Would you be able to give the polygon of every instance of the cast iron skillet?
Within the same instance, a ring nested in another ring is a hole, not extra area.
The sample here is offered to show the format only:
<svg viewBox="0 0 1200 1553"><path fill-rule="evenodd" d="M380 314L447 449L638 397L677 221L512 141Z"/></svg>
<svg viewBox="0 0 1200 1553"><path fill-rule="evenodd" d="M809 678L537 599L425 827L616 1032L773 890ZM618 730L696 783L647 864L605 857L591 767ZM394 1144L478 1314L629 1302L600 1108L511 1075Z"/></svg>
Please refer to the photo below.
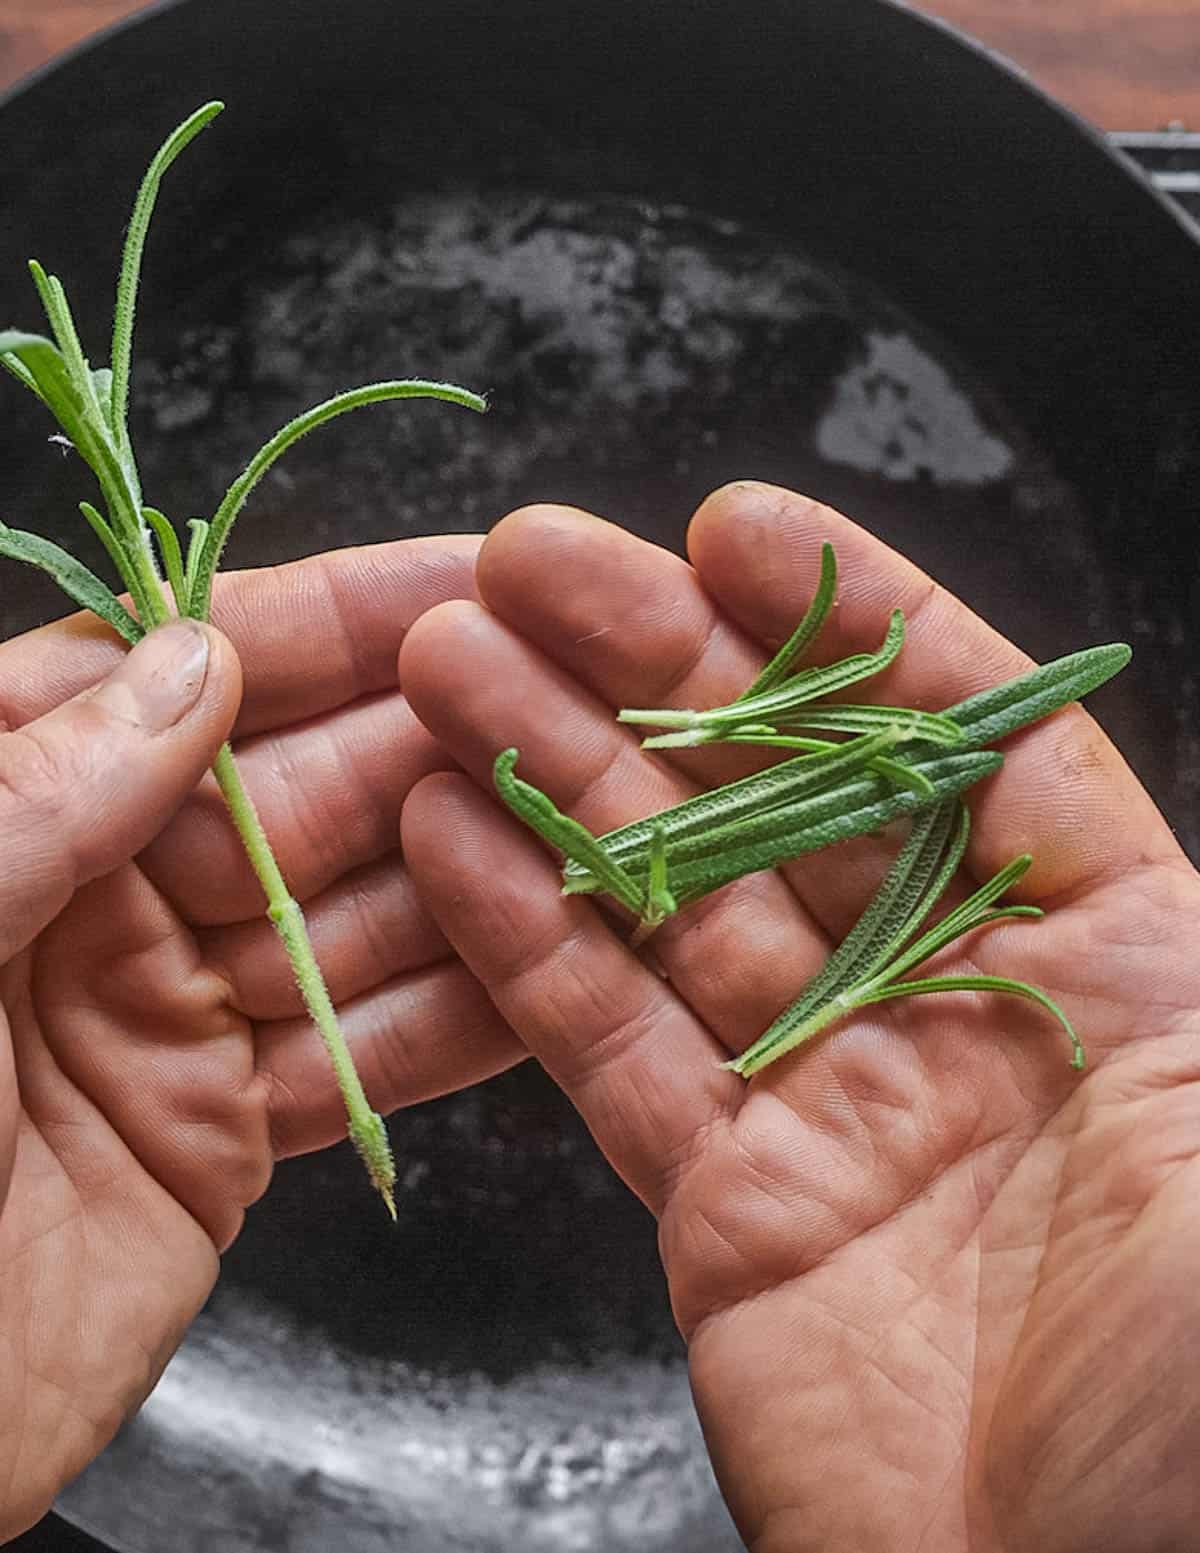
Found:
<svg viewBox="0 0 1200 1553"><path fill-rule="evenodd" d="M712 485L749 472L805 488L868 520L1043 658L1095 640L1133 638L1135 667L1096 704L1194 853L1200 836L1196 501L1200 463L1200 255L1195 232L1095 135L975 47L886 0L622 0L396 0L189 0L150 12L28 84L0 107L0 319L34 323L22 262L34 252L67 280L89 339L102 340L123 219L145 159L164 131L202 100L221 95L231 107L172 177L151 244L136 412L151 499L181 518L205 509L273 426L334 387L409 370L490 390L496 408L480 423L438 406L376 412L312 441L242 520L230 561L260 564L339 543L486 524L519 501L552 496L597 509L678 548L687 513ZM612 1178L551 1086L531 1068L394 1121L404 1187L400 1231L390 1235L342 1150L284 1166L231 1254L211 1304L141 1416L62 1499L62 1514L121 1549L346 1550L534 1549L720 1553L738 1546L708 1472L657 1267L652 1224ZM13 386L0 421L0 501L8 520L77 540L81 476ZM62 610L56 594L6 566L0 616L6 636Z"/></svg>

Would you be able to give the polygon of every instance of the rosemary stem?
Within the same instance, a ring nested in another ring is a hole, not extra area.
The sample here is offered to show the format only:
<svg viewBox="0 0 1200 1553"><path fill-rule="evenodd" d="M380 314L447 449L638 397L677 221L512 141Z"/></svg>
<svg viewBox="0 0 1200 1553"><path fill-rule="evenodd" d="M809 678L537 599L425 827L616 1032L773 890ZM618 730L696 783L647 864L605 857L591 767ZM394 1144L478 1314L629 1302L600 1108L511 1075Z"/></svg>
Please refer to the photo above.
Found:
<svg viewBox="0 0 1200 1553"><path fill-rule="evenodd" d="M223 744L212 769L249 859L266 895L269 916L286 950L300 993L328 1052L346 1108L349 1135L394 1220L396 1216L393 1195L395 1168L382 1119L371 1109L337 1020L337 1015L311 945L302 909L290 894L254 804L241 779L229 743Z"/></svg>

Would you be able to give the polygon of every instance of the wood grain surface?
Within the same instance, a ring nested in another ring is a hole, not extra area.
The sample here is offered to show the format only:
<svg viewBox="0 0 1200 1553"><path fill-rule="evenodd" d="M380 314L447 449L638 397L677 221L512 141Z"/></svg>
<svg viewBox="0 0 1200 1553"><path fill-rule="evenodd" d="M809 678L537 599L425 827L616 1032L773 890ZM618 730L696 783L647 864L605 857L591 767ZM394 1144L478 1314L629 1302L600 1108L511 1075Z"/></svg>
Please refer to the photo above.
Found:
<svg viewBox="0 0 1200 1553"><path fill-rule="evenodd" d="M915 8L943 17L1009 56L1049 91L1105 129L1154 129L1175 122L1200 131L1200 0L917 0ZM0 89L85 36L138 9L145 0L0 0ZM249 4L270 4L272 0L245 0Z"/></svg>

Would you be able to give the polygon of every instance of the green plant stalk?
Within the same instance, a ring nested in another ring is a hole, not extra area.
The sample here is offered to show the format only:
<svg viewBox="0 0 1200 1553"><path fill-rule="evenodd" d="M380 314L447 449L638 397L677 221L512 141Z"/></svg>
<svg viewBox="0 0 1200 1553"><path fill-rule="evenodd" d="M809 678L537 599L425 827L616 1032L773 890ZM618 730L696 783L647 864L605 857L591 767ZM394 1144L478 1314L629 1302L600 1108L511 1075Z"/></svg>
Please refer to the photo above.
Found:
<svg viewBox="0 0 1200 1553"><path fill-rule="evenodd" d="M394 1222L396 1218L394 1197L395 1167L383 1119L370 1105L338 1022L337 1015L313 950L302 908L290 894L255 806L242 781L229 743L222 744L212 769L251 866L264 889L268 915L287 953L298 989L328 1053L346 1109L348 1135ZM165 623L171 615L149 555L138 546L131 556L144 599L143 618L147 629ZM168 540L164 543L165 558L178 597L178 545L172 554ZM145 513L158 531L160 525L175 537L162 515L149 507Z"/></svg>
<svg viewBox="0 0 1200 1553"><path fill-rule="evenodd" d="M805 707L786 718L778 718L772 723L750 721L734 723L720 728L692 728L648 737L642 740L642 749L689 748L716 742L769 742L782 735L793 735L802 730L828 730L852 733L871 732L895 723L904 725L913 737L940 744L957 745L963 741L963 731L943 714L933 714L915 709L877 705L838 705ZM812 748L821 748L821 741L813 741Z"/></svg>
<svg viewBox="0 0 1200 1553"><path fill-rule="evenodd" d="M75 603L94 612L131 645L173 614L208 621L214 572L234 521L262 476L296 441L337 416L365 405L403 398L437 398L483 412L483 398L453 384L406 379L369 384L334 396L290 421L255 456L227 492L211 521L193 518L187 558L166 515L144 504L127 419L132 345L140 271L150 221L162 177L178 155L222 109L216 101L203 106L172 133L157 152L137 196L122 257L114 319L111 368L92 369L86 359L62 283L32 260L29 268L55 339L16 330L0 330L0 364L46 406L98 481L108 515L84 501L80 510L104 547L132 597L136 617L100 578L65 550L40 537L0 525L0 554L34 565L51 575ZM345 1102L351 1138L394 1219L394 1169L383 1121L368 1105L311 946L300 906L290 896L253 804L243 786L229 745L224 745L213 768L234 823L267 898L268 912L287 953L302 997L326 1045ZM166 583L155 555L154 538L161 552Z"/></svg>
<svg viewBox="0 0 1200 1553"><path fill-rule="evenodd" d="M338 1022L337 1016L313 950L301 906L290 894L254 804L241 779L230 746L224 743L212 768L234 824L267 899L268 914L286 950L298 988L329 1055L345 1103L349 1136L393 1220L397 1217L394 1202L395 1167L382 1117L371 1108Z"/></svg>

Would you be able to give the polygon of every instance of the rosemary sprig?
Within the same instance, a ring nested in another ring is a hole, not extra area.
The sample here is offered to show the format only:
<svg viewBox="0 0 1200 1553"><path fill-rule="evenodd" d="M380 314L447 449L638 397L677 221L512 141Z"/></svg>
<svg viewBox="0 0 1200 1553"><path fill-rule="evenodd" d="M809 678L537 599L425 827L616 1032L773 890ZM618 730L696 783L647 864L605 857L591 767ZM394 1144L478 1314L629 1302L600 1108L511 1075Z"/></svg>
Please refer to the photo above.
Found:
<svg viewBox="0 0 1200 1553"><path fill-rule="evenodd" d="M868 776L846 781L813 796L753 814L732 824L712 826L678 839L668 829L669 809L648 823L663 823L671 849L670 885L681 907L735 880L853 838L878 831L894 821L928 806L930 799L910 789L893 789L880 779ZM932 784L934 803L958 794L1001 767L1003 757L994 751L949 755L923 765ZM648 844L620 857L621 866L638 881L648 874L649 861ZM591 893L598 888L594 877L566 869L565 887L568 893ZM598 840L609 851L606 837Z"/></svg>
<svg viewBox="0 0 1200 1553"><path fill-rule="evenodd" d="M497 761L497 787L515 813L565 852L564 894L609 892L642 916L635 943L664 918L663 901L676 911L733 880L913 815L911 833L878 893L850 934L797 1000L730 1068L749 1076L853 1009L896 997L959 990L1000 991L1033 1000L1057 1017L1071 1037L1073 1066L1083 1066L1083 1049L1064 1012L1047 995L1023 982L994 976L901 978L966 932L1003 918L1041 916L1037 907L993 905L1030 865L1030 857L1018 858L931 929L919 931L954 877L966 846L969 819L959 794L1002 764L1002 756L983 747L1083 696L1124 667L1131 653L1123 643L1089 649L1044 665L938 713L893 707L808 704L889 666L903 642L903 616L895 611L882 648L820 669L792 672L797 655L813 641L832 604L837 569L831 546L823 546L819 587L801 623L739 699L712 710L622 710L620 722L665 725L674 731L642 741L645 749L679 748L714 742L762 744L808 752L597 837L559 812L537 788L511 785L510 750ZM804 736L800 728L856 734L843 744Z"/></svg>
<svg viewBox="0 0 1200 1553"><path fill-rule="evenodd" d="M946 712L963 734L954 754L977 752L1092 692L1126 666L1132 654L1128 645L1117 643L1085 649L1036 668L948 708ZM726 823L762 808L790 802L802 786L805 758L799 757L719 789L697 795L660 814L669 838ZM638 820L599 837L606 850L628 867L647 842L650 820ZM945 753L944 747L918 737L904 748L905 762L927 771L926 763ZM566 881L583 890L596 888L577 865L567 864ZM905 714L899 709L883 708L898 718Z"/></svg>
<svg viewBox="0 0 1200 1553"><path fill-rule="evenodd" d="M622 709L618 714L618 722L711 732L747 723L774 722L796 712L806 703L839 691L883 671L895 661L904 642L904 617L899 609L892 614L884 641L875 653L852 655L832 665L802 671L779 680L754 696L747 693L725 706L700 711L685 709ZM762 673L766 675L778 662L782 663L791 646L790 640Z"/></svg>
<svg viewBox="0 0 1200 1553"><path fill-rule="evenodd" d="M1072 1047L1071 1065L1078 1070L1086 1065L1083 1045L1062 1008L1038 988L1011 978L977 975L927 977L905 981L900 978L966 934L1002 919L1042 917L1040 908L1021 905L993 906L1032 865L1029 854L1016 858L933 927L920 934L922 926L950 884L966 846L970 818L962 805L956 834L949 831L955 805L943 805L917 823L891 871L855 927L801 994L743 1054L724 1065L748 1078L856 1009L899 997L958 991L993 991L1030 999L1053 1014L1067 1033ZM927 888L925 882L937 867L936 876Z"/></svg>
<svg viewBox="0 0 1200 1553"><path fill-rule="evenodd" d="M0 332L0 366L42 401L98 480L104 511L86 501L79 504L83 516L99 538L134 602L132 613L102 580L66 551L44 539L0 524L0 554L38 567L52 576L76 603L94 612L131 644L174 613L199 620L209 619L213 579L232 526L262 476L297 440L341 414L373 403L410 398L435 398L481 412L487 408L482 397L451 384L409 379L373 383L335 396L289 422L259 450L229 488L211 520L192 519L186 556L167 516L144 502L127 416L136 304L147 233L163 176L182 151L222 110L222 103L209 102L187 118L158 148L139 190L124 245L114 311L111 368L92 370L84 354L62 283L32 260L29 268L54 338L13 330ZM368 1103L311 946L301 908L288 891L253 804L242 783L229 746L224 745L213 768L234 823L266 895L267 910L288 955L302 998L327 1048L346 1106L348 1133L393 1218L395 1170L383 1120Z"/></svg>
<svg viewBox="0 0 1200 1553"><path fill-rule="evenodd" d="M561 813L544 792L512 775L518 751L506 749L496 758L493 775L498 795L521 820L565 854L564 894L607 892L646 922L663 920L664 888L677 910L735 879L882 826L928 803L956 793L1000 766L1000 756L981 752L941 757L916 768L925 784L890 790L885 780L854 778L891 739L885 734L860 739L799 763L804 769L792 774L779 769L703 794L626 829L637 832L630 845L613 844L612 837L598 838L577 821ZM786 801L763 800L763 793L782 788L785 779L789 796ZM669 887L662 873L668 847L670 852Z"/></svg>

